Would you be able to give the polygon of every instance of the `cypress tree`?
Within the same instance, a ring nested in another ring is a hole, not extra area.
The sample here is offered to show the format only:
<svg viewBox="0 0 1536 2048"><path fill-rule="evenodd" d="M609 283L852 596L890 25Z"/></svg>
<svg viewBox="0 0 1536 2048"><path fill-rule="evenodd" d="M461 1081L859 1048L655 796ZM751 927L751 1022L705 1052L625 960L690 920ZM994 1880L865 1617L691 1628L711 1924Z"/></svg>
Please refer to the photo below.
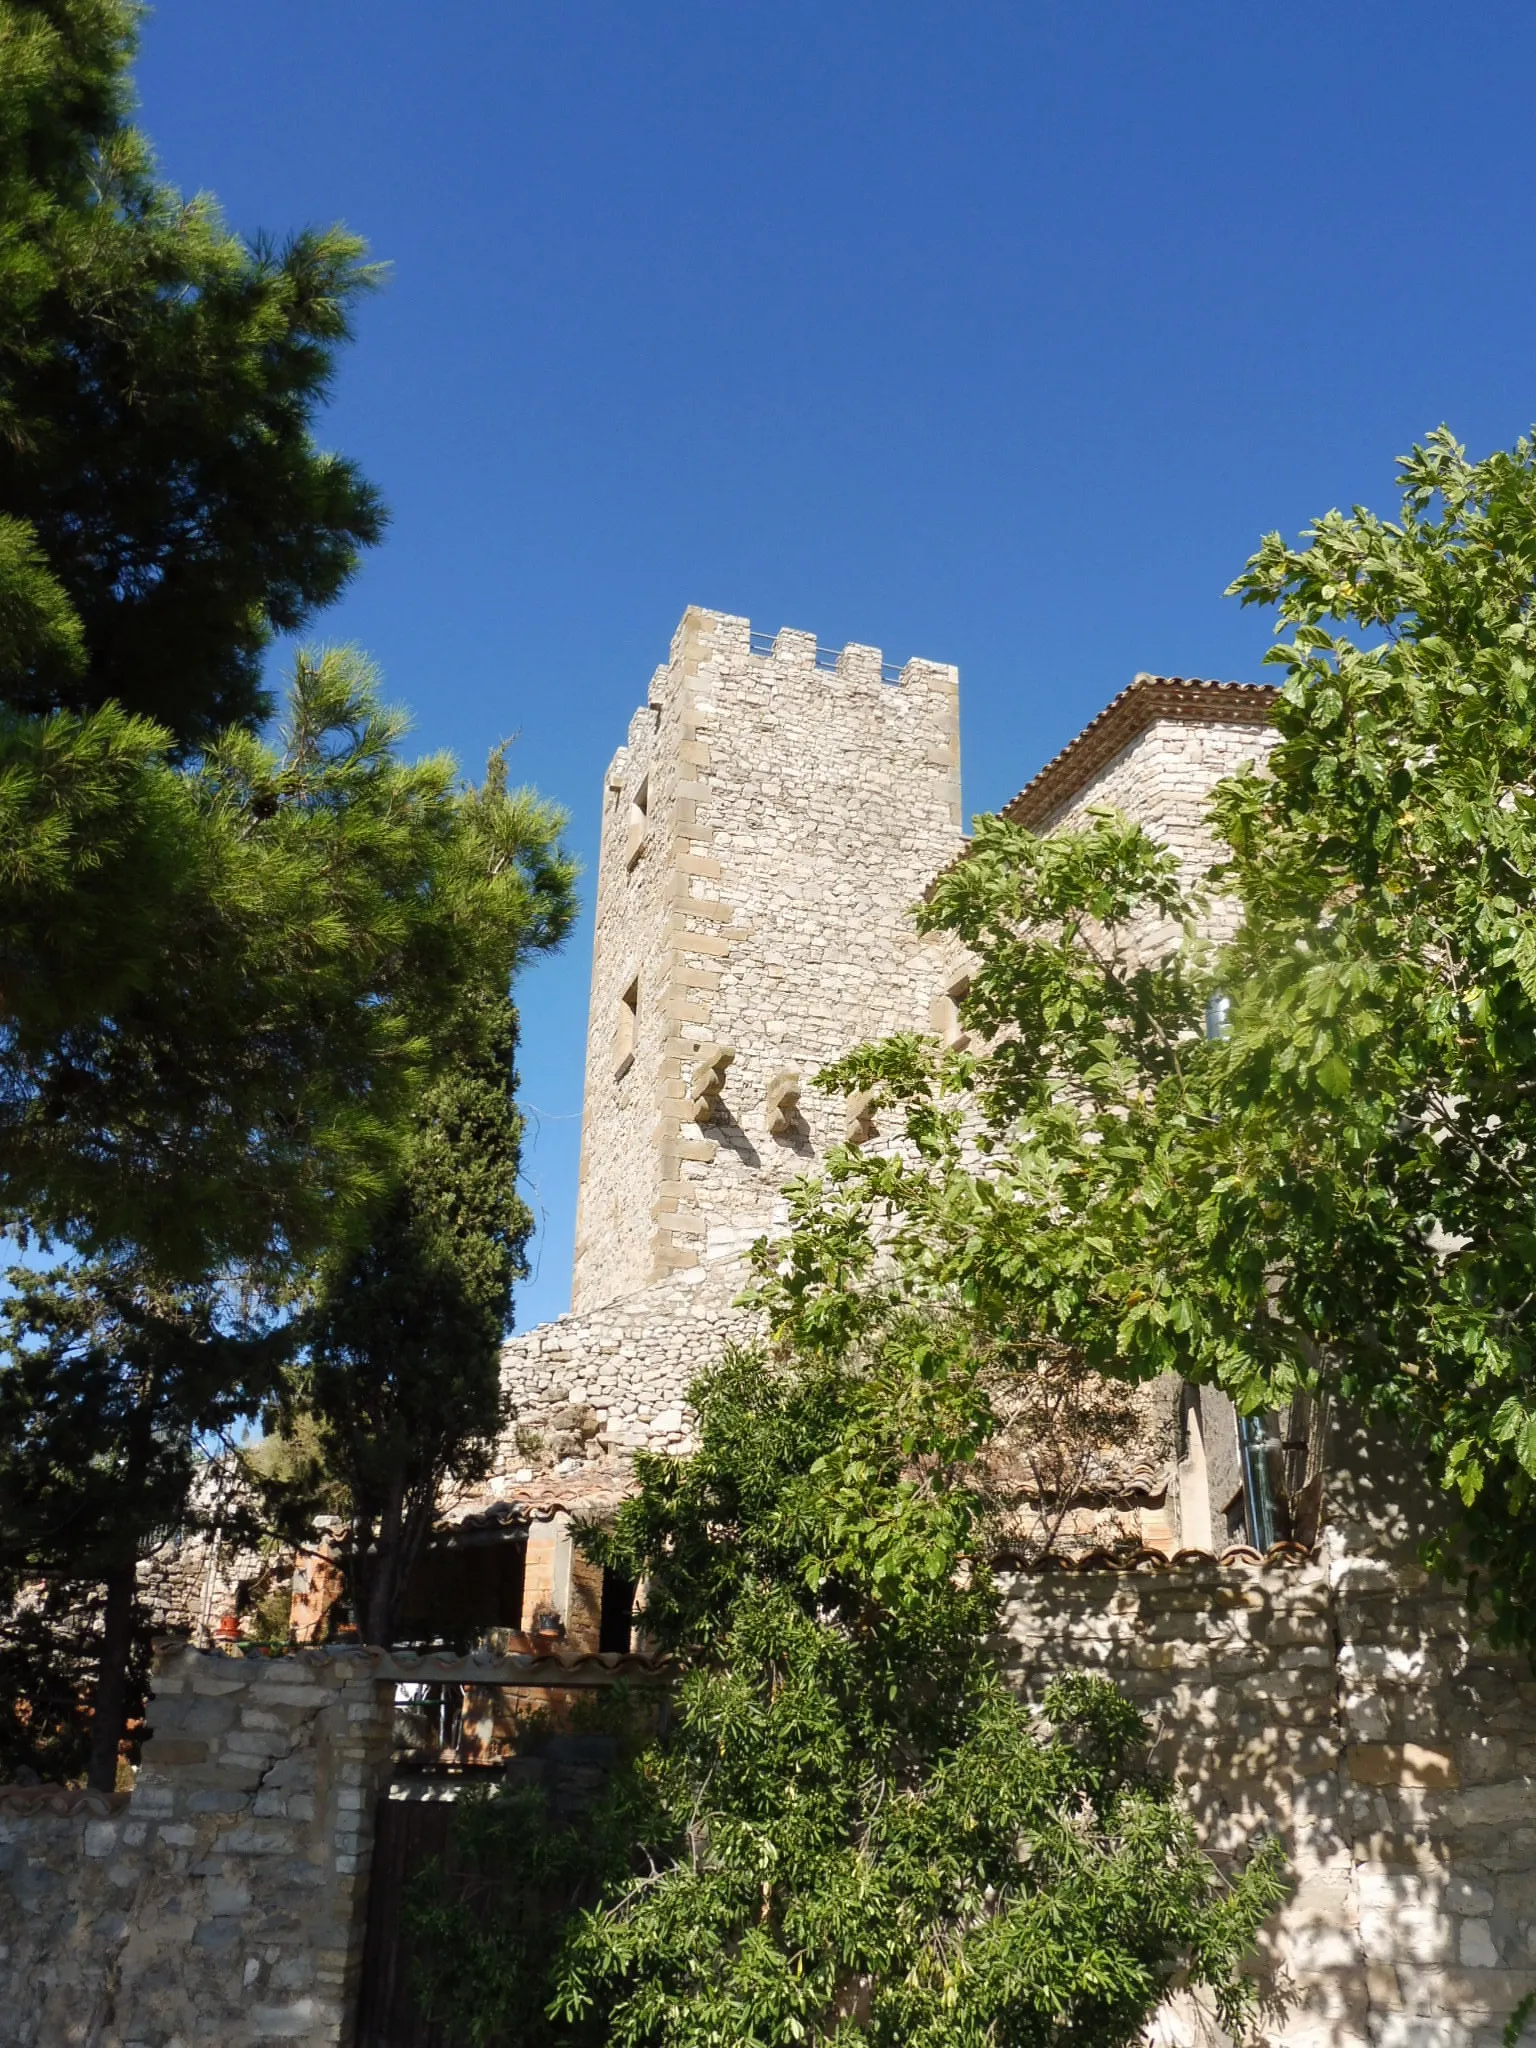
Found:
<svg viewBox="0 0 1536 2048"><path fill-rule="evenodd" d="M387 1644L393 1639L410 1575L429 1536L443 1482L483 1476L505 1411L499 1375L499 1348L510 1324L513 1281L526 1274L525 1249L533 1219L516 1186L522 1122L514 1102L516 1010L500 991L485 988L470 993L453 1024L443 1070L424 1090L411 1124L401 1177L365 1246L328 1262L306 1330L311 1350L302 1390L318 1427L324 1469L347 1490L350 1525L346 1559L352 1605L365 1641Z"/></svg>

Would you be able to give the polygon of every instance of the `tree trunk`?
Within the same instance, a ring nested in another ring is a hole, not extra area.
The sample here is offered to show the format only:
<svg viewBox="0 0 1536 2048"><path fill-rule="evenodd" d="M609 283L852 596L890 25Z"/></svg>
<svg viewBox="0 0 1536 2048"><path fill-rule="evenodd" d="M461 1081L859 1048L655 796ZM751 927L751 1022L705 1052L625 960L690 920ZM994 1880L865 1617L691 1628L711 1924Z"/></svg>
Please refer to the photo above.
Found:
<svg viewBox="0 0 1536 2048"><path fill-rule="evenodd" d="M119 1747L125 1724L133 1616L136 1594L136 1568L131 1559L108 1574L99 1667L93 1706L92 1737L87 1780L90 1789L110 1793L116 1789Z"/></svg>
<svg viewBox="0 0 1536 2048"><path fill-rule="evenodd" d="M396 1479L378 1521L378 1533L364 1564L360 1548L356 1552L359 1559L357 1609L362 1640L388 1648L395 1638L408 1585L431 1530L434 1518L437 1484L435 1472L425 1487Z"/></svg>
<svg viewBox="0 0 1536 2048"><path fill-rule="evenodd" d="M395 1631L400 1600L399 1572L403 1514L402 1487L395 1481L377 1521L377 1535L365 1557L361 1545L362 1527L354 1528L361 1596L357 1602L359 1628L363 1642L388 1648Z"/></svg>

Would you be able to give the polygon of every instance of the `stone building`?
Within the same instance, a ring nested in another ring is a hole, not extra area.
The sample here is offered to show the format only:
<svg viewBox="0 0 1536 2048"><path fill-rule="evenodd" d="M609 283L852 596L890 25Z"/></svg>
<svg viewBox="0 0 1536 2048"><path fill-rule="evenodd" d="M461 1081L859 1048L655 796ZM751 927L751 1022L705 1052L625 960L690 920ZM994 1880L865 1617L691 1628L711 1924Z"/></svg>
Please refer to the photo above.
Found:
<svg viewBox="0 0 1536 2048"><path fill-rule="evenodd" d="M858 1041L905 1028L953 1039L970 962L949 942L918 937L909 910L963 848L956 670L930 661L889 668L873 647L822 651L808 633L756 634L745 620L690 609L605 777L572 1312L509 1343L503 1369L519 1420L472 1515L498 1512L554 1560L548 1583L568 1587L571 1650L596 1648L569 1519L618 1497L634 1450L688 1448L688 1383L751 1324L735 1303L749 1244L785 1221L784 1187L851 1135L881 1141L858 1105L816 1091L817 1068ZM1302 2048L1493 2048L1512 2008L1536 1987L1536 1684L1524 1659L1492 1653L1464 1601L1420 1567L1418 1545L1436 1521L1412 1464L1343 1430L1323 1472L1327 1416L1300 1408L1254 1428L1221 1395L1168 1383L1138 1393L1091 1493L1055 1540L1057 1570L1042 1572L1038 1544L1006 1587L1004 1652L1026 1690L1073 1664L1109 1671L1142 1706L1217 1858L1273 1828L1286 1841L1296 1890L1264 1936L1265 2039ZM1271 747L1271 688L1140 675L1022 789L1005 814L1045 833L1107 806L1144 825L1196 880L1216 853L1205 815L1214 784ZM1157 2038L1171 2046L1218 2038L1196 2014L1169 2013ZM1154 953L1176 936L1151 925L1134 942Z"/></svg>
<svg viewBox="0 0 1536 2048"><path fill-rule="evenodd" d="M268 2042L372 2048L369 1957L402 1814L420 1795L399 1773L399 1689L453 1688L488 1760L500 1741L492 1699L667 1677L630 1649L629 1588L603 1582L572 1541L572 1521L621 1499L636 1449L686 1450L690 1380L750 1325L736 1306L747 1246L782 1223L784 1187L850 1134L881 1143L858 1106L815 1090L816 1069L860 1039L903 1028L954 1036L968 962L913 930L908 909L962 848L956 671L923 661L892 672L869 647L823 653L809 634L755 635L745 620L691 609L605 777L573 1310L507 1345L503 1372L518 1413L485 1486L449 1502L413 1603L422 1649L302 1648L276 1660L163 1646L148 1712L151 1735L132 1797L0 1789L0 2038L30 2048ZM1418 1549L1434 1518L1407 1460L1339 1429L1322 1500L1318 1417L1287 1417L1299 1542L1256 1544L1262 1451L1223 1401L1168 1385L1142 1399L1047 1571L1037 1550L1004 1559L1000 1654L1026 1693L1073 1666L1110 1673L1150 1717L1154 1762L1174 1774L1217 1861L1273 1830L1286 1842L1295 1889L1262 1938L1263 2040L1293 2048L1494 2048L1518 2001L1536 1994L1536 1684L1526 1659L1494 1653L1462 1599L1422 1568ZM1140 676L1023 788L1008 813L1043 831L1107 804L1140 821L1197 873L1211 852L1202 817L1213 782L1270 745L1268 689ZM167 1578L166 1607L206 1618L224 1605L223 1562L196 1554ZM1176 2003L1148 2039L1175 2048L1223 2038L1196 2010ZM334 1577L319 1552L299 1561L306 1625L319 1624Z"/></svg>
<svg viewBox="0 0 1536 2048"><path fill-rule="evenodd" d="M571 1312L508 1343L502 1376L516 1416L483 1486L450 1501L410 1605L455 1637L528 1628L550 1608L584 1648L619 1646L624 1588L586 1583L571 1524L622 1497L635 1450L684 1451L690 1443L689 1384L753 1325L737 1305L750 1245L785 1222L784 1188L849 1138L881 1143L877 1122L859 1104L817 1089L815 1073L859 1041L909 1029L954 1040L971 963L950 939L917 933L911 908L963 850L957 670L927 659L889 666L872 646L822 650L809 632L755 633L746 619L690 608L604 776ZM1106 806L1137 820L1176 854L1192 882L1216 851L1204 816L1214 783L1269 747L1269 687L1140 675L1018 793L1005 812L1036 831L1053 831ZM1078 1554L1102 1546L1216 1552L1257 1535L1242 1428L1223 1396L1167 1384L1124 1397L1121 1426L1055 1541ZM294 1616L302 1641L321 1635L338 1582L319 1559L300 1560ZM1297 1493L1316 1479L1316 1427L1304 1428L1290 1478ZM1136 942L1155 952L1175 936L1151 924Z"/></svg>
<svg viewBox="0 0 1536 2048"><path fill-rule="evenodd" d="M895 669L871 646L822 651L809 632L755 633L747 620L690 608L604 776L572 1312L509 1343L503 1370L518 1416L486 1489L463 1513L554 1485L568 1511L614 1491L615 1473L638 1447L677 1451L688 1445L687 1386L748 1324L736 1307L748 1247L784 1221L783 1189L848 1137L859 1106L816 1089L815 1072L859 1041L907 1029L953 1038L969 962L949 941L917 934L910 911L936 876L963 852L957 670L919 659ZM1196 877L1215 852L1204 815L1214 782L1268 749L1270 688L1139 676L1007 805L1008 816L1047 832L1107 805L1143 823ZM1166 1386L1141 1399L1095 1511L1077 1519L1078 1548L1109 1536L1163 1550L1220 1550L1247 1530L1238 1427L1227 1403ZM1149 928L1149 949L1171 936Z"/></svg>

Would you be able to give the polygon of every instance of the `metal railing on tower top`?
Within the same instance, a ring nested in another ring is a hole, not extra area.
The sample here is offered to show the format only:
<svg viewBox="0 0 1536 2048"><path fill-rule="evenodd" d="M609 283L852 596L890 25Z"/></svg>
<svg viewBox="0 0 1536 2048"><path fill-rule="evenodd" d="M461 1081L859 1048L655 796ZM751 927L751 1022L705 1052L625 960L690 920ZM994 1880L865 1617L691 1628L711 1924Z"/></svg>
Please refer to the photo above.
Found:
<svg viewBox="0 0 1536 2048"><path fill-rule="evenodd" d="M758 656L771 657L776 650L777 634L749 628L750 653ZM817 644L813 659L815 669L827 672L837 671L844 650ZM881 681L887 684L898 684L903 672L903 665L882 660L880 667Z"/></svg>

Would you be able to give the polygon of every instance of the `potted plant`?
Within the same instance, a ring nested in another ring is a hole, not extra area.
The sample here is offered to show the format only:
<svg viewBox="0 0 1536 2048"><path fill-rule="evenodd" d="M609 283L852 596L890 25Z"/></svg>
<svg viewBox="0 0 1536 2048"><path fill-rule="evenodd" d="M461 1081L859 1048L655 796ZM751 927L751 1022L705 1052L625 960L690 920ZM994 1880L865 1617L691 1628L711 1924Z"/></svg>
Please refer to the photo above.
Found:
<svg viewBox="0 0 1536 2048"><path fill-rule="evenodd" d="M536 1652L548 1652L563 1635L563 1625L560 1611L552 1605L545 1604L535 1609L530 1626L530 1632Z"/></svg>

